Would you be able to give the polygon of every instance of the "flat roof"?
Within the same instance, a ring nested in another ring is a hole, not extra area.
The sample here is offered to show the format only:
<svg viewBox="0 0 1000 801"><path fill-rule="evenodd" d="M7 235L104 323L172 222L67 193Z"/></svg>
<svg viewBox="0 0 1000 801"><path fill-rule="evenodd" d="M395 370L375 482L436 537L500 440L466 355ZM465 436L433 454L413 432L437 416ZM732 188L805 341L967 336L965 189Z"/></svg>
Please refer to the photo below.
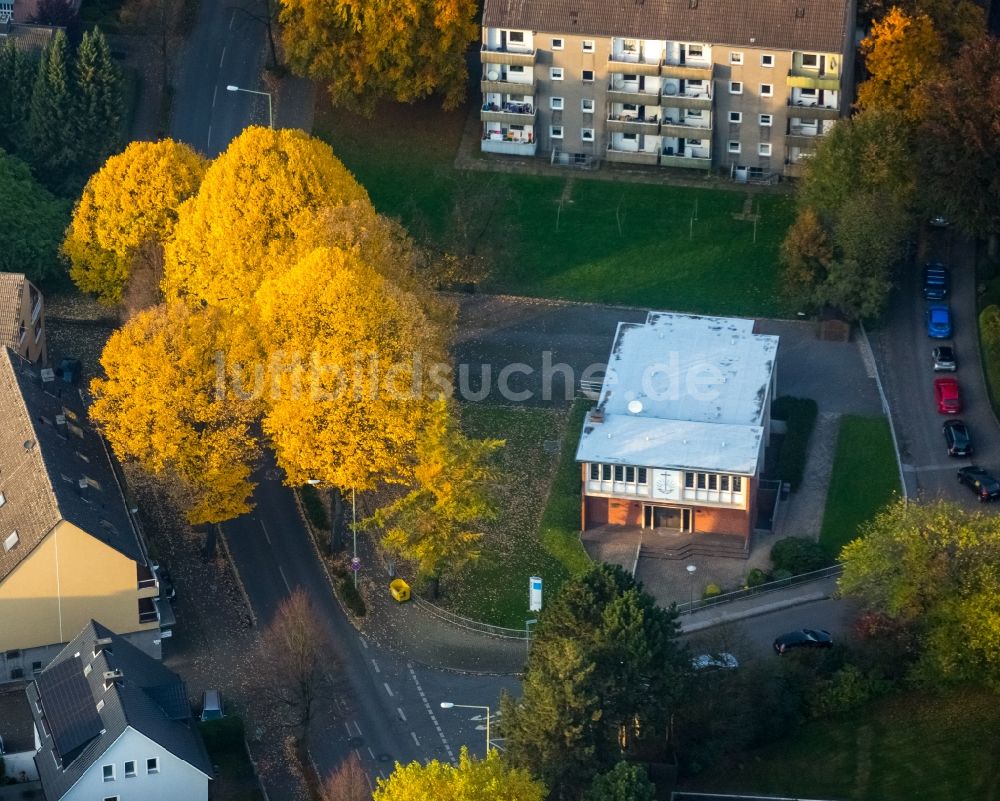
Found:
<svg viewBox="0 0 1000 801"><path fill-rule="evenodd" d="M34 751L34 725L28 698L23 685L13 684L0 689L0 734L6 753L10 754Z"/></svg>

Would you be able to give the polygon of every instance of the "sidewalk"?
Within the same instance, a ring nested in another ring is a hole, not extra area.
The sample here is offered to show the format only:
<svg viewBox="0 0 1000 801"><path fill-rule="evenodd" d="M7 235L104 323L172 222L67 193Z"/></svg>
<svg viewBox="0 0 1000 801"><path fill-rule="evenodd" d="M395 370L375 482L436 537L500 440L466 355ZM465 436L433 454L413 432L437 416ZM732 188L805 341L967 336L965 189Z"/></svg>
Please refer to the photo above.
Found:
<svg viewBox="0 0 1000 801"><path fill-rule="evenodd" d="M695 611L681 617L681 626L684 634L706 629L711 627L825 599L833 596L837 588L837 577L831 577L780 590Z"/></svg>

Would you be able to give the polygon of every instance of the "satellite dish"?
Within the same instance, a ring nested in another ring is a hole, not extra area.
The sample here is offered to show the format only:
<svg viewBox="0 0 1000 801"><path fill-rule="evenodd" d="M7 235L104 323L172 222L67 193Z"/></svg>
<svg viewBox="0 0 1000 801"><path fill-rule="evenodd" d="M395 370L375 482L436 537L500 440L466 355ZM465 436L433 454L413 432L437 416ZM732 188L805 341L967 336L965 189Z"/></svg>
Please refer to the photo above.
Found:
<svg viewBox="0 0 1000 801"><path fill-rule="evenodd" d="M498 78L498 72L494 70L490 70L487 74L488 79L495 82Z"/></svg>
<svg viewBox="0 0 1000 801"><path fill-rule="evenodd" d="M633 400L628 403L627 407L628 411L632 414L637 414L641 413L643 409L643 403L639 400Z"/></svg>
<svg viewBox="0 0 1000 801"><path fill-rule="evenodd" d="M622 89L624 86L624 80L620 78L616 78L614 82L614 88L618 90Z"/></svg>

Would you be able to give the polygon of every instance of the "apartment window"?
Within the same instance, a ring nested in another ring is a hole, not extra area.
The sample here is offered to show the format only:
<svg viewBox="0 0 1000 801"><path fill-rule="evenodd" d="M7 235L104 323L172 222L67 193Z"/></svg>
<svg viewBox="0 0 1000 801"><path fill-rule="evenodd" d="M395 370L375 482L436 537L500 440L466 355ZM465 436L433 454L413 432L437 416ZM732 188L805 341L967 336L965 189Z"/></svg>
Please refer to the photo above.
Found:
<svg viewBox="0 0 1000 801"><path fill-rule="evenodd" d="M730 484L728 475L721 475L720 478L720 491L729 491L729 484Z"/></svg>
<svg viewBox="0 0 1000 801"><path fill-rule="evenodd" d="M639 467L637 470L637 484L642 485L647 485L647 468Z"/></svg>
<svg viewBox="0 0 1000 801"><path fill-rule="evenodd" d="M617 482L622 482L624 479L624 469L622 465L614 465L614 480Z"/></svg>
<svg viewBox="0 0 1000 801"><path fill-rule="evenodd" d="M727 145L727 149L729 153L734 154L739 154L741 151L741 145L739 141L735 140L730 140Z"/></svg>
<svg viewBox="0 0 1000 801"><path fill-rule="evenodd" d="M772 153L772 143L758 143L758 154L761 156L765 156L769 157Z"/></svg>
<svg viewBox="0 0 1000 801"><path fill-rule="evenodd" d="M742 476L732 476L732 491L737 493L742 492Z"/></svg>
<svg viewBox="0 0 1000 801"><path fill-rule="evenodd" d="M510 31L508 35L508 41L513 44L523 44L525 40L523 31Z"/></svg>
<svg viewBox="0 0 1000 801"><path fill-rule="evenodd" d="M622 136L624 141L628 141L633 142L638 140L638 134L632 133L623 133Z"/></svg>
<svg viewBox="0 0 1000 801"><path fill-rule="evenodd" d="M600 465L597 463L590 463L590 479L594 481L599 480L600 472Z"/></svg>
<svg viewBox="0 0 1000 801"><path fill-rule="evenodd" d="M729 111L729 122L738 124L742 122L742 112L736 111Z"/></svg>
<svg viewBox="0 0 1000 801"><path fill-rule="evenodd" d="M15 547L16 547L19 541L19 536L17 531L15 530L6 537L4 541L4 551L7 552L11 551Z"/></svg>
<svg viewBox="0 0 1000 801"><path fill-rule="evenodd" d="M729 85L729 90L730 94L742 94L743 90L743 86L742 82L738 81L731 81Z"/></svg>
<svg viewBox="0 0 1000 801"><path fill-rule="evenodd" d="M802 88L799 93L801 98L813 100L817 98L818 94L817 89L807 88Z"/></svg>
<svg viewBox="0 0 1000 801"><path fill-rule="evenodd" d="M102 766L103 780L105 782L110 782L115 780L115 766L112 764L107 764Z"/></svg>
<svg viewBox="0 0 1000 801"><path fill-rule="evenodd" d="M684 487L690 489L694 488L695 480L695 474L692 472L685 472L684 477Z"/></svg>
<svg viewBox="0 0 1000 801"><path fill-rule="evenodd" d="M770 114L759 114L759 125L766 127L771 127L773 123L773 116Z"/></svg>
<svg viewBox="0 0 1000 801"><path fill-rule="evenodd" d="M686 139L686 143L692 147L702 147L702 139Z"/></svg>
<svg viewBox="0 0 1000 801"><path fill-rule="evenodd" d="M554 50L560 50L564 49L564 40L561 38L553 38L551 41L551 48Z"/></svg>
<svg viewBox="0 0 1000 801"><path fill-rule="evenodd" d="M595 109L595 101L592 99L581 99L581 108L582 112L587 113L593 113Z"/></svg>
<svg viewBox="0 0 1000 801"><path fill-rule="evenodd" d="M133 760L129 760L124 762L124 774L125 778L130 778L136 776L136 762Z"/></svg>
<svg viewBox="0 0 1000 801"><path fill-rule="evenodd" d="M760 93L762 97L773 97L773 84L760 84Z"/></svg>
<svg viewBox="0 0 1000 801"><path fill-rule="evenodd" d="M508 65L508 73L513 73L524 74L524 66L520 65Z"/></svg>
<svg viewBox="0 0 1000 801"><path fill-rule="evenodd" d="M581 131L581 139L585 141L594 142L594 129L590 128L582 128Z"/></svg>
<svg viewBox="0 0 1000 801"><path fill-rule="evenodd" d="M595 40L582 40L582 48L583 52L595 52Z"/></svg>
<svg viewBox="0 0 1000 801"><path fill-rule="evenodd" d="M585 82L594 82L594 70L582 70L582 80Z"/></svg>
<svg viewBox="0 0 1000 801"><path fill-rule="evenodd" d="M708 480L708 490L718 490L718 476L715 474L708 474L707 478Z"/></svg>
<svg viewBox="0 0 1000 801"><path fill-rule="evenodd" d="M761 66L770 68L774 66L774 58L773 54L761 54Z"/></svg>
<svg viewBox="0 0 1000 801"><path fill-rule="evenodd" d="M803 68L818 68L819 62L819 56L816 54L803 53L801 57L801 63Z"/></svg>
<svg viewBox="0 0 1000 801"><path fill-rule="evenodd" d="M702 58L704 54L703 47L700 45L687 45L687 55L694 58L698 59Z"/></svg>
<svg viewBox="0 0 1000 801"><path fill-rule="evenodd" d="M120 796L113 796L111 797L106 797L102 800L104 801L119 801Z"/></svg>
<svg viewBox="0 0 1000 801"><path fill-rule="evenodd" d="M564 72L563 68L559 67L551 67L550 70L550 78L554 81L558 80L559 81L563 80L564 76Z"/></svg>
<svg viewBox="0 0 1000 801"><path fill-rule="evenodd" d="M742 65L744 62L743 52L737 51L730 51L730 64L735 65Z"/></svg>
<svg viewBox="0 0 1000 801"><path fill-rule="evenodd" d="M42 669L42 661L32 661L32 673L39 673Z"/></svg>
<svg viewBox="0 0 1000 801"><path fill-rule="evenodd" d="M563 126L558 125L550 126L550 138L555 139L564 139Z"/></svg>
<svg viewBox="0 0 1000 801"><path fill-rule="evenodd" d="M602 481L611 481L611 466L606 464L601 465L602 477Z"/></svg>
<svg viewBox="0 0 1000 801"><path fill-rule="evenodd" d="M158 757L154 757L152 758L147 758L146 763L146 770L147 774L154 774L159 772Z"/></svg>
<svg viewBox="0 0 1000 801"><path fill-rule="evenodd" d="M702 473L697 473L697 480L696 484L698 489L706 489L706 474Z"/></svg>
<svg viewBox="0 0 1000 801"><path fill-rule="evenodd" d="M550 108L553 110L562 110L564 107L564 98L560 97L550 97Z"/></svg>
<svg viewBox="0 0 1000 801"><path fill-rule="evenodd" d="M634 39L624 39L622 43L622 49L624 53L634 54L638 52L638 41Z"/></svg>
<svg viewBox="0 0 1000 801"><path fill-rule="evenodd" d="M628 483L635 483L635 468L631 466L626 466L625 471L625 481Z"/></svg>

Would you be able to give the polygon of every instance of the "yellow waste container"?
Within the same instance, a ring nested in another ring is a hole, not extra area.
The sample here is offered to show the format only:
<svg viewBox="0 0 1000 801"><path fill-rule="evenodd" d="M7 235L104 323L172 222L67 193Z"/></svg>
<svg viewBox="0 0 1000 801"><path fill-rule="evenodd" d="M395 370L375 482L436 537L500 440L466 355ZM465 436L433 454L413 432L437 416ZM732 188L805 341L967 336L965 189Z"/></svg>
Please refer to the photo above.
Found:
<svg viewBox="0 0 1000 801"><path fill-rule="evenodd" d="M389 586L392 597L398 602L401 603L410 600L411 591L409 585L403 580L397 578L391 582Z"/></svg>

